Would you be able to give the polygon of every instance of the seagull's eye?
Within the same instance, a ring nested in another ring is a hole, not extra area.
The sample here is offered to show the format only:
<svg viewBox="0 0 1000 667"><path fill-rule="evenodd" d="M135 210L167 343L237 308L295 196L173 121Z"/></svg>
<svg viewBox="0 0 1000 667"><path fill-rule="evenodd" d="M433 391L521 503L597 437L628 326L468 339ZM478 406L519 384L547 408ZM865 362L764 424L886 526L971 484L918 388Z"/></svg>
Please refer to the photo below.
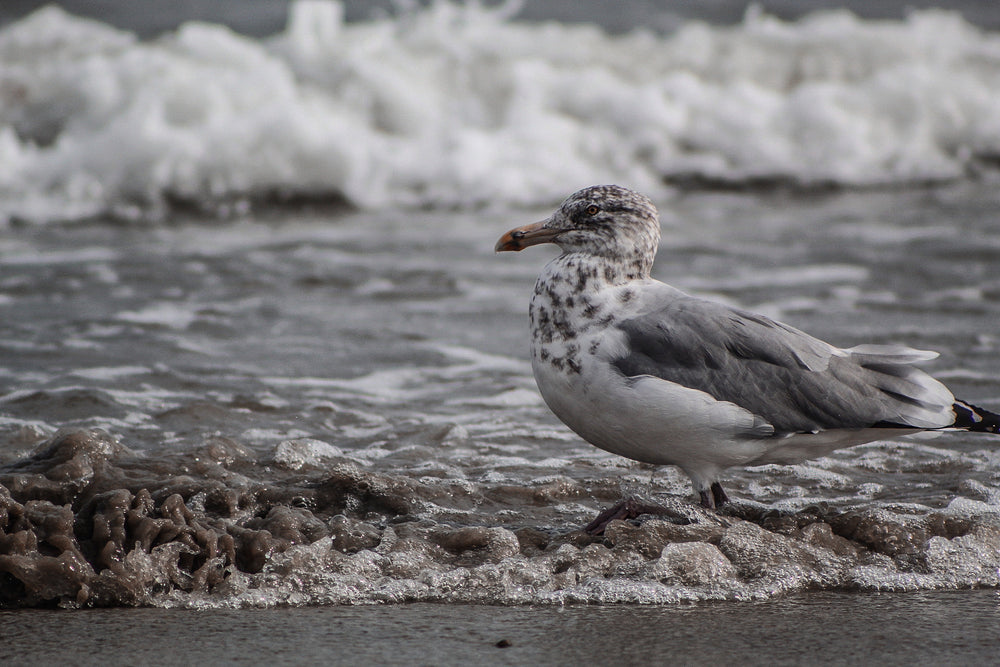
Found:
<svg viewBox="0 0 1000 667"><path fill-rule="evenodd" d="M591 204L584 210L588 216L593 216L597 214L600 210L597 205Z"/></svg>

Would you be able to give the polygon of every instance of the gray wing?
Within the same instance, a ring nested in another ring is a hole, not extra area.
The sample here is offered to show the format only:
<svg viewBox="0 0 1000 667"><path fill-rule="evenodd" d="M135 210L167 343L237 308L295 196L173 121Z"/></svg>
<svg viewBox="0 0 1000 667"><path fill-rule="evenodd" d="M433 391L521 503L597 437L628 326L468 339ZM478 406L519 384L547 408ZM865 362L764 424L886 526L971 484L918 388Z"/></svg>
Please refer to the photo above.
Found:
<svg viewBox="0 0 1000 667"><path fill-rule="evenodd" d="M617 324L626 337L627 353L611 361L626 376L650 375L710 394L718 400L731 402L767 420L778 433L808 432L837 428L863 428L875 426L913 426L933 429L954 423L953 396L944 386L909 363L937 355L902 347L864 346L843 351L766 317L684 295L659 309Z"/></svg>

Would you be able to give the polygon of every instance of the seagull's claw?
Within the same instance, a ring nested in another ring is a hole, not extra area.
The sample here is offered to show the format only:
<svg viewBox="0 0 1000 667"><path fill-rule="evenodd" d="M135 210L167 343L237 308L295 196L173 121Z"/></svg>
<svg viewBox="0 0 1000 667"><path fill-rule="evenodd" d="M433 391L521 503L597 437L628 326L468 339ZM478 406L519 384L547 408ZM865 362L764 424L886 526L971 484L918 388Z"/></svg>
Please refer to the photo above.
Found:
<svg viewBox="0 0 1000 667"><path fill-rule="evenodd" d="M602 512L593 520L583 528L584 532L594 536L603 535L606 527L611 521L633 519L645 514L663 515L668 514L674 514L669 510L659 505L644 503L633 497L628 497Z"/></svg>

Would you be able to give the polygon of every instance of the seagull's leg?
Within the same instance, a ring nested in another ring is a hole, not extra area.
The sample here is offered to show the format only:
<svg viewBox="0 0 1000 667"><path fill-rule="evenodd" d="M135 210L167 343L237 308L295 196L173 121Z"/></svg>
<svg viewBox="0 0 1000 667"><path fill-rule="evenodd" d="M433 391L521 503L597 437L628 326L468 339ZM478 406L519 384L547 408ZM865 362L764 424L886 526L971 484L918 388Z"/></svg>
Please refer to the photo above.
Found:
<svg viewBox="0 0 1000 667"><path fill-rule="evenodd" d="M701 505L708 509L716 509L729 502L728 496L719 482L715 481L707 488L699 489L699 496Z"/></svg>
<svg viewBox="0 0 1000 667"><path fill-rule="evenodd" d="M719 482L715 480L710 487L714 502L715 507L717 508L729 502L728 496Z"/></svg>

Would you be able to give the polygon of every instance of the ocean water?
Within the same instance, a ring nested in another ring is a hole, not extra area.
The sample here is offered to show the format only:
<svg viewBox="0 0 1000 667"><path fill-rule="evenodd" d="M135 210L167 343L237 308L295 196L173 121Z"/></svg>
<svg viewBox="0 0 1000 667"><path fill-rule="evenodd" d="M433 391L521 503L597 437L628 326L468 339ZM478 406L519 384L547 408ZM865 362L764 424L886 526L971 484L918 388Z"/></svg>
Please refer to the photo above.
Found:
<svg viewBox="0 0 1000 667"><path fill-rule="evenodd" d="M1000 579L1000 438L976 433L874 442L800 465L731 470L725 482L735 503L717 514L697 507L685 476L602 453L560 426L538 397L527 359L527 299L551 248L495 256L492 244L508 228L543 217L566 194L591 183L615 181L650 193L660 209L665 232L654 276L683 289L775 316L836 344L900 343L941 352L926 368L968 402L1000 411L1000 112L1000 39L978 4L867 18L836 10L787 19L755 9L730 20L679 16L650 6L643 30L608 24L609 12L587 5L595 25L540 20L534 8L447 4L359 17L355 5L302 1L289 4L287 26L238 32L218 22L182 23L165 31L75 16L55 5L8 19L0 38L0 607L156 607L145 612L183 636L192 610L213 611L219 633L276 609L320 622L374 625L404 616L486 642L494 662L552 658L518 649L525 616L511 609L492 626L472 603L518 607L556 625L573 619L570 637L590 642L596 624L679 623L684 610L746 622L759 613L810 614L837 628L864 608L903 628L912 605L937 615L968 605L979 657L996 655L996 589ZM586 536L579 527L626 494L667 506L668 516L613 524L602 538ZM21 610L0 617L5 637L27 617L40 632L50 618ZM460 603L399 607L387 613L308 610L400 603ZM121 623L118 612L80 611L72 622ZM608 616L567 608L610 603ZM946 648L964 635L956 630L933 641ZM419 649L431 640L398 635Z"/></svg>

